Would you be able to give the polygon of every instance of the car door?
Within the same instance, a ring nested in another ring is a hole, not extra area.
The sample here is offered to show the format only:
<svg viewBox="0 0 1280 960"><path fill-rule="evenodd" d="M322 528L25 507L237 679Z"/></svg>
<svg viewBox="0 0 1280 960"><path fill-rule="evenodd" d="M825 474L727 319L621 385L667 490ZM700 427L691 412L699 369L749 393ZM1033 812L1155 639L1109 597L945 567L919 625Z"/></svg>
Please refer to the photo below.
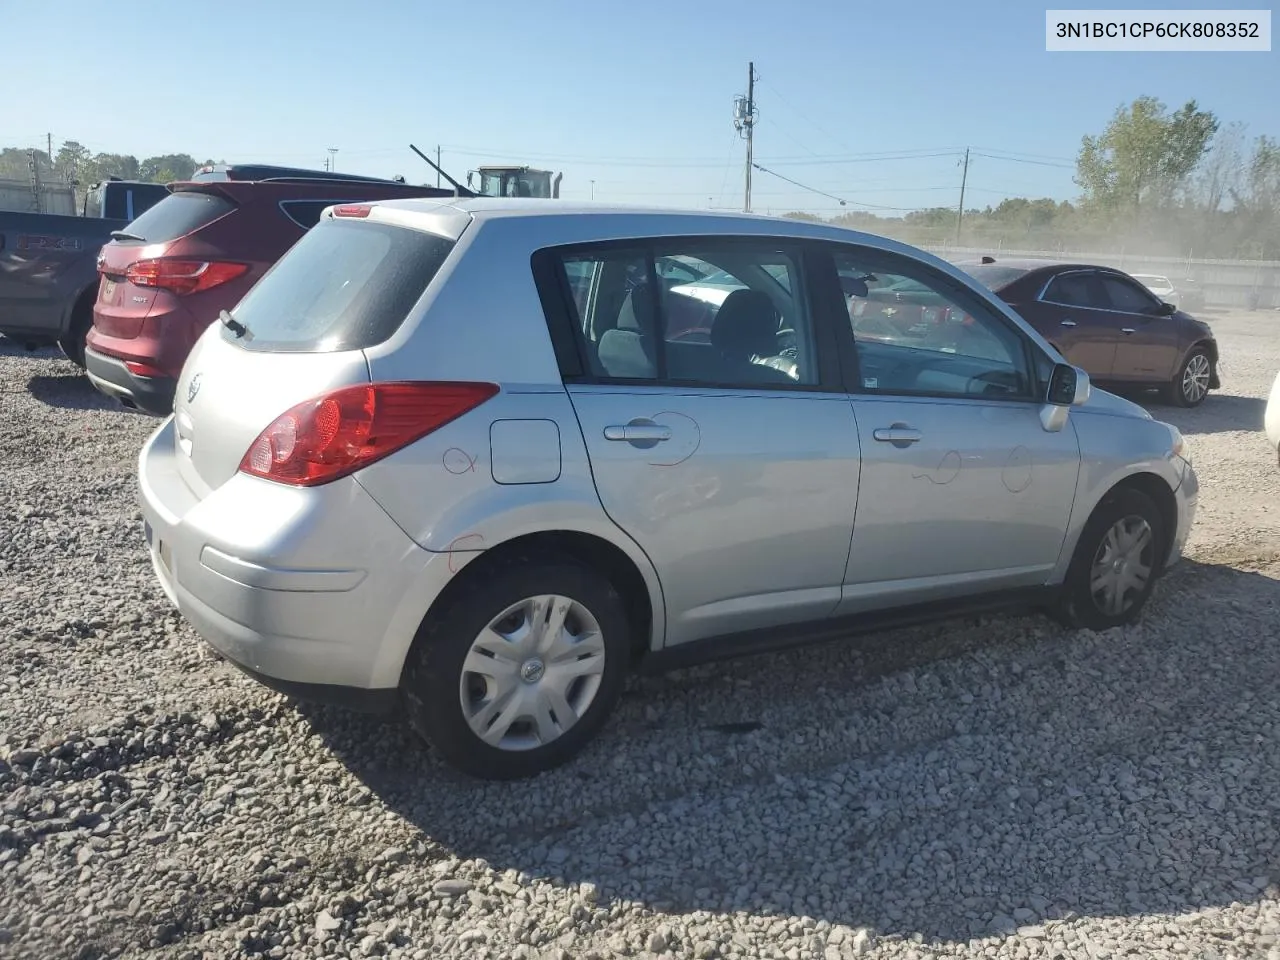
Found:
<svg viewBox="0 0 1280 960"><path fill-rule="evenodd" d="M667 609L667 645L829 616L839 601L858 490L859 440L830 339L824 353L810 307L801 247L772 240L684 239L623 247L613 245L554 251L564 275L581 271L584 260L598 279L585 313L569 297L562 297L581 356L584 375L566 377L566 385L583 432L599 497L607 515L647 553L659 576ZM662 290L653 259L678 254L726 271L737 288L708 305L713 315L709 341L689 341L668 328L667 302L683 295ZM783 272L790 284L781 284L767 268Z"/></svg>
<svg viewBox="0 0 1280 960"><path fill-rule="evenodd" d="M849 386L858 426L862 465L855 526L839 612L848 613L1044 584L1058 561L1073 504L1080 463L1079 449L1073 425L1051 433L1040 422L1041 397L1052 362L999 308L967 286L915 258L841 244L833 249L834 270L892 281L911 278L947 304L931 335L909 342L861 336L853 324L843 332ZM849 315L857 317L857 295L848 298Z"/></svg>
<svg viewBox="0 0 1280 960"><path fill-rule="evenodd" d="M1112 376L1120 325L1119 318L1109 310L1109 303L1096 271L1089 269L1071 269L1056 274L1045 285L1036 301L1022 312L1045 338L1055 345L1069 362L1085 370L1093 379L1104 380Z"/></svg>
<svg viewBox="0 0 1280 960"><path fill-rule="evenodd" d="M1112 377L1118 380L1166 383L1173 377L1180 355L1180 339L1179 324L1170 315L1160 313L1162 302L1154 294L1132 279L1119 273L1099 272L1099 279L1120 326Z"/></svg>

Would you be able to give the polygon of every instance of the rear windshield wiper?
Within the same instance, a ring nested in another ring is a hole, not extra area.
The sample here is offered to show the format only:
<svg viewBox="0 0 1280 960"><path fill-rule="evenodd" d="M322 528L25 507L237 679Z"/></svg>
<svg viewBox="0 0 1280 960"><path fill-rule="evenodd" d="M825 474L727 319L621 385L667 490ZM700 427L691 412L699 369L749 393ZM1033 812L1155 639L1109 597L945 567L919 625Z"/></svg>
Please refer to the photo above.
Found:
<svg viewBox="0 0 1280 960"><path fill-rule="evenodd" d="M235 319L225 308L219 311L219 320L238 338L244 338L253 339L247 327Z"/></svg>
<svg viewBox="0 0 1280 960"><path fill-rule="evenodd" d="M129 240L141 242L146 242L145 238L136 234L123 230L117 230L110 233L111 239L124 240Z"/></svg>

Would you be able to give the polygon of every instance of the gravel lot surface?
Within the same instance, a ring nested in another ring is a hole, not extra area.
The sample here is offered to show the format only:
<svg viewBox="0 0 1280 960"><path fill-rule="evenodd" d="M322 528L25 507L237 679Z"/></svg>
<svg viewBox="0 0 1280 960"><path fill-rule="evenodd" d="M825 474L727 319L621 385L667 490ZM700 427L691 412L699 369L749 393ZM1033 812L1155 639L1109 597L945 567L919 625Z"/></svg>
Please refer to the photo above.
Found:
<svg viewBox="0 0 1280 960"><path fill-rule="evenodd" d="M775 957L1280 957L1280 653L1275 633L1280 592L1280 471L1260 435L1264 396L1280 363L1279 313L1212 316L1224 352L1224 387L1195 412L1152 408L1187 433L1204 492L1188 560L1162 583L1141 626L1107 634L1067 633L1041 618L982 618L638 680L599 740L574 764L530 782L488 785L454 776L397 724L289 703L210 656L156 587L143 546L133 473L139 445L156 422L114 409L51 350L31 356L0 339L0 957L26 958L387 956L408 958Z"/></svg>

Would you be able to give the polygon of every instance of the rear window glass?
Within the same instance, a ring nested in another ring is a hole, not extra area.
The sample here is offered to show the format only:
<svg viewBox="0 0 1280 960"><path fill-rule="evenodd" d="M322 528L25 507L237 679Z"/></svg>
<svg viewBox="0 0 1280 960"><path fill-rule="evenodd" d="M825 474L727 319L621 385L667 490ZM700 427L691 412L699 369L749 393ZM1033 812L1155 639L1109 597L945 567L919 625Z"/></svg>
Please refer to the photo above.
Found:
<svg viewBox="0 0 1280 960"><path fill-rule="evenodd" d="M957 264L959 268L993 291L998 290L1021 277L1029 271L1020 268L994 265L971 265Z"/></svg>
<svg viewBox="0 0 1280 960"><path fill-rule="evenodd" d="M249 350L317 353L361 349L383 342L397 330L454 247L451 240L411 229L365 221L328 219L308 231L247 294L233 311L233 317L250 331L241 339L224 327L222 337Z"/></svg>
<svg viewBox="0 0 1280 960"><path fill-rule="evenodd" d="M219 195L191 192L179 192L169 195L137 217L129 226L128 232L142 239L130 241L116 241L129 244L169 242L191 233L234 209L235 205L228 199Z"/></svg>

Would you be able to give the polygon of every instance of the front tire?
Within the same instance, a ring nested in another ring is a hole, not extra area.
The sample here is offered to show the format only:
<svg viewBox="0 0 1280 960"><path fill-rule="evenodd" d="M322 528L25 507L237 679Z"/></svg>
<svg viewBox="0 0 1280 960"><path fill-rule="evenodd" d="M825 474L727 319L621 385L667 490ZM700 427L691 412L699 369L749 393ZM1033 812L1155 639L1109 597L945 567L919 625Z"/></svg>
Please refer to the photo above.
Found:
<svg viewBox="0 0 1280 960"><path fill-rule="evenodd" d="M1103 630L1132 623L1138 619L1150 596L1161 568L1166 539L1165 521L1151 498L1138 490L1125 488L1109 493L1094 511L1081 534L1063 585L1063 595L1057 612L1059 620L1069 627Z"/></svg>
<svg viewBox="0 0 1280 960"><path fill-rule="evenodd" d="M1186 408L1196 407L1202 403L1208 395L1213 370L1212 361L1207 350L1202 347L1197 347L1187 356L1174 379L1167 389L1167 396L1173 404Z"/></svg>
<svg viewBox="0 0 1280 960"><path fill-rule="evenodd" d="M567 762L585 747L607 720L621 693L630 661L630 633L623 600L606 577L572 559L527 556L468 578L438 612L427 615L406 663L400 688L410 723L452 765L473 776L489 780L511 780L535 775Z"/></svg>

